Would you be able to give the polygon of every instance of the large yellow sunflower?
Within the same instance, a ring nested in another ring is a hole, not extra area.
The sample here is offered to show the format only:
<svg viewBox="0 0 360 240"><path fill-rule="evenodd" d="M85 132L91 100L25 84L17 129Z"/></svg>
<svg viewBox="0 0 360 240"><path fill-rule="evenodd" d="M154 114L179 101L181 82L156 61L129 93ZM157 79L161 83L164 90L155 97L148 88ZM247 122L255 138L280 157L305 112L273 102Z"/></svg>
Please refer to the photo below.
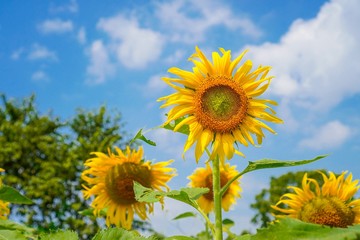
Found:
<svg viewBox="0 0 360 240"><path fill-rule="evenodd" d="M174 120L183 118L181 122L175 127L174 131L179 130L183 125L188 125L190 132L184 147L184 153L196 142L195 152L196 162L201 157L206 147L212 142L212 153L210 157L212 159L218 155L223 163L225 158L232 159L234 152L242 156L243 154L234 148L234 143L240 143L246 146L250 143L256 145L252 135L256 136L257 143L261 144L264 136L263 129L274 132L263 120L275 123L282 123L282 120L275 116L275 113L269 105L277 105L275 101L264 99L257 99L268 87L272 77L267 76L270 66L260 66L252 72L252 63L249 59L236 69L246 51L232 61L230 50L226 51L220 47L221 57L218 52L212 52L212 63L208 60L200 49L196 46L196 52L188 59L194 64L193 71L186 71L175 67L168 69L169 72L178 76L177 78L162 77L165 82L177 91L170 95L160 98L159 101L166 101L161 107L174 106L168 113L166 124Z"/></svg>
<svg viewBox="0 0 360 240"><path fill-rule="evenodd" d="M131 150L128 146L125 153L116 147L116 153L112 153L109 149L108 155L100 152L94 152L95 157L87 160L84 165L88 168L82 172L82 179L85 180L90 187L83 185L84 188L83 193L86 200L91 196L96 195L91 205L94 209L95 216L99 214L100 210L107 208L107 213L106 222L107 226L113 224L130 230L133 220L134 212L143 220L147 218L147 210L150 214L153 210L153 203L149 203L137 202L134 196L133 185L133 180L146 187L158 190L162 188L168 189L167 183L175 174L175 169L167 167L173 160L152 164L148 161L144 162L142 158L143 156L143 150L140 146L139 151Z"/></svg>
<svg viewBox="0 0 360 240"><path fill-rule="evenodd" d="M212 174L212 170L209 164L206 164L206 168L197 168L192 175L187 178L192 181L188 184L192 187L204 187L209 188L209 192L203 195L197 200L200 207L205 213L210 213L214 209L213 188ZM222 197L222 208L227 212L231 206L236 203L236 199L240 197L241 188L239 184L239 178L230 184L229 188L225 192ZM231 179L239 173L235 168L237 167L228 165L230 164L225 164L225 166L220 166L220 182L221 188Z"/></svg>
<svg viewBox="0 0 360 240"><path fill-rule="evenodd" d="M0 219L5 220L7 219L10 213L9 204L8 202L3 202L5 201L0 200ZM1 189L3 182L2 184L2 180L0 177L0 187ZM1 168L0 167L0 172L4 172L5 170Z"/></svg>
<svg viewBox="0 0 360 240"><path fill-rule="evenodd" d="M352 174L350 173L345 180L346 171L337 177L333 172L329 172L329 177L322 173L324 183L321 188L316 180L307 177L307 174L304 175L302 182L302 188L290 186L289 188L293 189L295 193L288 193L283 195L275 206L272 206L274 209L286 214L287 216L307 222L331 226L334 227L346 227L353 224L360 224L360 199L353 200L354 194L359 190L359 180L352 181ZM279 208L280 203L288 206L288 208ZM276 217L282 217L285 215L279 215Z"/></svg>

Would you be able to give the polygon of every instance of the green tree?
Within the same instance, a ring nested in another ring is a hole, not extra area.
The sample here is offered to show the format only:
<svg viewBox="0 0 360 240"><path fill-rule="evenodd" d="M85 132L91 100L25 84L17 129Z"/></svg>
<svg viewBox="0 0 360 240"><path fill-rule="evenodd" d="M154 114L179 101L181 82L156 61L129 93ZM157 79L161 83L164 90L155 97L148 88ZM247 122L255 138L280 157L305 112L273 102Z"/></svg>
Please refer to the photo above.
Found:
<svg viewBox="0 0 360 240"><path fill-rule="evenodd" d="M269 188L262 189L260 193L255 196L255 202L249 206L257 212L250 221L255 224L260 224L263 228L267 227L270 222L274 220L273 214L279 214L279 212L271 208L271 205L275 205L283 194L291 192L292 191L286 187L291 186L301 187L303 177L306 172L310 178L317 180L319 184L323 184L323 179L321 174L317 171L300 171L296 172L289 172L285 174L278 177L271 177L270 186ZM325 170L320 170L321 172L325 172Z"/></svg>
<svg viewBox="0 0 360 240"><path fill-rule="evenodd" d="M89 204L84 202L81 192L81 182L80 175L83 169L83 162L90 157L90 152L101 151L107 151L107 147L118 146L122 148L126 143L123 137L127 134L123 131L120 114L116 112L109 116L104 106L93 112L89 112L79 109L75 117L68 121L62 122L59 117L53 117L49 115L41 115L35 107L34 100L34 95L21 101L8 101L5 96L1 94L2 102L0 109L0 167L4 168L6 172L5 183L17 189L33 200L36 204L28 206L12 206L12 216L16 215L17 219L26 224L44 231L59 228L76 230L83 239L87 239L98 231L99 223L92 217L79 216L79 211L87 208Z"/></svg>

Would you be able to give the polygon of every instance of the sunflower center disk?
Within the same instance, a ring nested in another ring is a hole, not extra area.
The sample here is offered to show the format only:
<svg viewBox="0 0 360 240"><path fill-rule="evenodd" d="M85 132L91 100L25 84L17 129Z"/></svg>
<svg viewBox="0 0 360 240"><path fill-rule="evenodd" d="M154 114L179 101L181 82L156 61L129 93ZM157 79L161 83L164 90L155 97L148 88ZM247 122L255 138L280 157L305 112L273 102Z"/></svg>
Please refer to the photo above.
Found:
<svg viewBox="0 0 360 240"><path fill-rule="evenodd" d="M314 199L303 207L302 211L299 214L299 219L303 221L313 223L335 227L339 227L344 228L353 224L354 222L355 215L353 211L339 199L335 197L326 198L324 197L319 197Z"/></svg>
<svg viewBox="0 0 360 240"><path fill-rule="evenodd" d="M205 180L205 185L207 186L203 186L209 188L209 192L203 195L204 197L210 201L213 201L213 179L212 175L208 175ZM226 184L228 181L227 175L220 173L220 186L221 188L226 185ZM223 196L225 196L227 193L229 189L227 189Z"/></svg>
<svg viewBox="0 0 360 240"><path fill-rule="evenodd" d="M133 189L133 181L139 182L142 185L146 187L151 187L151 176L150 171L147 167L132 163L122 163L124 164L113 166L115 167L111 168L105 178L105 189L112 201L122 205L132 204L136 202L135 195Z"/></svg>
<svg viewBox="0 0 360 240"><path fill-rule="evenodd" d="M243 89L230 78L223 76L216 76L214 77L208 77L196 92L195 97L195 115L199 122L206 128L208 128L214 132L224 133L228 133L235 129L243 120L245 118L248 104L247 97Z"/></svg>

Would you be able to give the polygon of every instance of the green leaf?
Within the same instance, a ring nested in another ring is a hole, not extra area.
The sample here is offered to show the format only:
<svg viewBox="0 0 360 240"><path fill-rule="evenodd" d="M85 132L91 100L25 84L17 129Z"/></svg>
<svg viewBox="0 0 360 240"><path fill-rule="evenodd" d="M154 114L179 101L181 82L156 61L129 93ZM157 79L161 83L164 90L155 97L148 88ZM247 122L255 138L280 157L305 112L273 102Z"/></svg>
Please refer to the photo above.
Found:
<svg viewBox="0 0 360 240"><path fill-rule="evenodd" d="M69 230L62 230L60 231L59 231L51 233L45 233L40 236L40 240L77 240L79 239L77 233L73 231Z"/></svg>
<svg viewBox="0 0 360 240"><path fill-rule="evenodd" d="M142 134L142 130L144 129L140 129L135 136L130 142L130 144L131 144L137 140L138 140L138 139L143 141L150 145L155 146L156 146L156 143L155 142L148 139Z"/></svg>
<svg viewBox="0 0 360 240"><path fill-rule="evenodd" d="M170 236L172 237L168 237L163 240L196 240L195 238L184 236Z"/></svg>
<svg viewBox="0 0 360 240"><path fill-rule="evenodd" d="M201 196L201 195L206 193L209 192L209 188L183 188L179 190L174 190L167 192L153 190L149 188L147 188L136 182L134 182L134 191L136 200L140 202L146 202L151 203L160 201L163 197L167 197L178 200L190 205L197 209L198 209L198 206L195 200Z"/></svg>
<svg viewBox="0 0 360 240"><path fill-rule="evenodd" d="M266 159L258 160L253 162L249 161L249 163L245 170L241 173L244 174L253 171L261 169L271 168L288 167L297 166L306 164L314 162L327 156L329 155L321 155L309 160L285 161L270 159Z"/></svg>
<svg viewBox="0 0 360 240"><path fill-rule="evenodd" d="M174 218L172 219L175 220L191 217L196 217L196 214L192 212L187 212L180 214Z"/></svg>
<svg viewBox="0 0 360 240"><path fill-rule="evenodd" d="M155 240L155 238L153 237L143 237L138 233L134 231L128 231L124 229L120 228L108 228L97 233L92 240L114 240L112 239L121 240Z"/></svg>
<svg viewBox="0 0 360 240"><path fill-rule="evenodd" d="M285 218L273 224L270 224L268 228L264 229L259 229L256 234L249 237L242 237L236 239L239 240L261 240L265 239L282 240L294 239L295 235L297 240L310 240L314 239L321 240L353 240L360 239L360 225L349 226L348 228L337 228L315 224L310 223L306 223L296 219L289 218Z"/></svg>
<svg viewBox="0 0 360 240"><path fill-rule="evenodd" d="M93 208L89 208L82 211L79 211L78 213L84 216L94 216L94 210ZM104 209L100 210L100 214L98 215L102 216L106 216L106 211L107 210Z"/></svg>
<svg viewBox="0 0 360 240"><path fill-rule="evenodd" d="M235 222L233 220L229 219L225 219L222 221L223 225L225 225L230 228L230 227L234 226Z"/></svg>
<svg viewBox="0 0 360 240"><path fill-rule="evenodd" d="M8 239L12 240L13 239L17 239L21 240L23 239L34 238L35 230L24 225L19 224L10 220L1 220L0 218L0 240L4 239Z"/></svg>
<svg viewBox="0 0 360 240"><path fill-rule="evenodd" d="M31 200L20 193L15 189L9 186L7 186L3 184L0 188L0 200L7 202L18 204L33 204L33 202Z"/></svg>
<svg viewBox="0 0 360 240"><path fill-rule="evenodd" d="M163 126L163 128L174 131L174 129L180 122L186 118L187 117L183 117L176 119L176 120L169 123L167 125ZM189 126L185 124L186 125L184 125L177 130L177 132L182 133L186 135L190 135L188 134L190 133Z"/></svg>

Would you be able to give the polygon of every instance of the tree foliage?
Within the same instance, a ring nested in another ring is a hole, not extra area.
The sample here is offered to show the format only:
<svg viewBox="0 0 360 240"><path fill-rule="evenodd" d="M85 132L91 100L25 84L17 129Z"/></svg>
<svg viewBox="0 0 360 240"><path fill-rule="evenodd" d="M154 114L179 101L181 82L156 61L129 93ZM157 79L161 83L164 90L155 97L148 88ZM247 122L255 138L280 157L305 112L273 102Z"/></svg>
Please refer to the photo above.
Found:
<svg viewBox="0 0 360 240"><path fill-rule="evenodd" d="M267 227L270 222L274 220L273 214L279 214L279 212L272 209L270 205L275 205L283 194L291 192L292 191L286 187L291 186L301 187L302 180L305 173L307 173L309 178L312 178L318 181L320 185L323 184L323 179L321 174L317 171L299 171L297 172L289 172L285 174L278 177L271 177L270 184L269 188L262 189L260 193L255 196L255 202L250 205L251 208L255 210L256 213L250 221L255 224L260 224L263 228ZM325 172L325 170L320 170L321 172Z"/></svg>
<svg viewBox="0 0 360 240"><path fill-rule="evenodd" d="M21 222L44 231L60 228L65 229L75 229L84 240L98 231L99 225L92 217L79 215L79 211L87 208L88 204L84 202L81 192L81 182L80 177L84 161L90 157L90 152L101 151L107 151L107 147L118 146L122 149L126 143L120 114L116 112L108 115L105 105L93 112L79 109L74 117L67 121L61 121L59 117L54 117L49 114L41 115L34 105L35 97L26 98L21 101L8 101L5 96L1 94L2 102L0 106L0 167L5 169L6 173L5 183L17 189L33 200L35 204L28 206L12 206L12 217L16 216Z"/></svg>

